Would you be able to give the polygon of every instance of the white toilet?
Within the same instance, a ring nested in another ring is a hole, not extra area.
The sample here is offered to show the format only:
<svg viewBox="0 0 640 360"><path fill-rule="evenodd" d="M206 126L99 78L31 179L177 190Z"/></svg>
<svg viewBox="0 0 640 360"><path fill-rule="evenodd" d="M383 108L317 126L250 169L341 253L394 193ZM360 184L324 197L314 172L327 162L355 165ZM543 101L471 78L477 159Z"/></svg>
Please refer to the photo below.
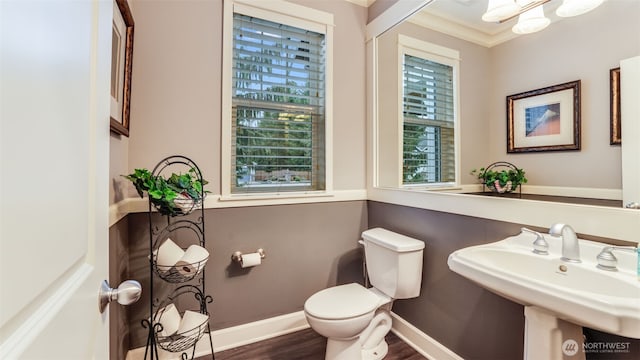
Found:
<svg viewBox="0 0 640 360"><path fill-rule="evenodd" d="M392 322L390 315L393 300L418 297L421 285L424 242L380 228L363 231L362 236L369 279L373 287L368 289L356 283L337 286L322 290L311 296L304 304L305 315L310 326L318 333L328 338L325 360L360 360L381 359L387 354L388 346L384 338L391 328Z"/></svg>

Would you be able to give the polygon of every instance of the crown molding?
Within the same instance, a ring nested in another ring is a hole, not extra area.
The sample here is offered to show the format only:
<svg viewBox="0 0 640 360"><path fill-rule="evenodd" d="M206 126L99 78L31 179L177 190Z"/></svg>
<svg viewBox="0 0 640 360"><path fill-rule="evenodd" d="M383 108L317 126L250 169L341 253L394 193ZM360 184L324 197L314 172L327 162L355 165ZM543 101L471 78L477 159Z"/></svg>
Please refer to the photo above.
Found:
<svg viewBox="0 0 640 360"><path fill-rule="evenodd" d="M364 7L368 7L376 1L377 0L345 0L345 1Z"/></svg>
<svg viewBox="0 0 640 360"><path fill-rule="evenodd" d="M455 37L464 40L489 48L500 44L520 36L512 32L510 28L494 34L489 34L478 30L452 21L439 16L422 11L411 17L408 21L416 25Z"/></svg>

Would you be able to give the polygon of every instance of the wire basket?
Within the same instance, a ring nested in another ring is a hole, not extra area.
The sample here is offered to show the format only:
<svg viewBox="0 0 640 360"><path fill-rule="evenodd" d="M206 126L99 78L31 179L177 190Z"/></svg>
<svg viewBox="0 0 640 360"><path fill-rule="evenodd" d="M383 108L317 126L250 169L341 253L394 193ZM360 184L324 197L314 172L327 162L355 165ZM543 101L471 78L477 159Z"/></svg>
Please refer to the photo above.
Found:
<svg viewBox="0 0 640 360"><path fill-rule="evenodd" d="M493 192L498 194L509 193L513 191L517 186L513 186L511 181L509 181L503 186L500 185L499 181L496 180L494 183L486 184L487 188Z"/></svg>
<svg viewBox="0 0 640 360"><path fill-rule="evenodd" d="M206 196L206 193L203 193L200 197L194 198L190 197L187 195L179 194L173 201L173 209L169 208L167 204L164 201L164 199L156 199L152 197L150 198L150 202L157 211L164 215L177 216L183 216L191 214L193 211L198 210L202 208L203 201Z"/></svg>
<svg viewBox="0 0 640 360"><path fill-rule="evenodd" d="M170 352L182 352L194 346L206 332L209 319L209 314L202 314L206 316L201 323L192 328L169 335L162 335L161 332L156 332L156 342L160 348ZM162 322L163 313L160 312L156 314L157 316L157 322ZM186 311L179 314L184 317ZM162 329L161 325L159 328Z"/></svg>
<svg viewBox="0 0 640 360"><path fill-rule="evenodd" d="M180 262L173 266L158 265L154 258L153 267L157 275L164 280L171 283L181 283L190 281L202 272L208 259L208 257L200 261L191 263Z"/></svg>
<svg viewBox="0 0 640 360"><path fill-rule="evenodd" d="M180 209L183 215L189 214L195 210L200 209L202 206L204 197L206 196L206 193L202 193L199 198L193 198L185 194L179 194L177 198L173 200L174 205Z"/></svg>
<svg viewBox="0 0 640 360"><path fill-rule="evenodd" d="M153 262L152 267L155 273L162 279L171 283L183 283L192 280L201 273L209 257L209 253L204 248L204 236L203 231L200 226L202 219L197 222L185 219L170 224L161 231L156 237L153 247ZM172 242L169 236L174 237L174 235L178 236L180 246ZM187 244L192 244L187 248L182 247ZM195 253L190 253L189 250L195 250Z"/></svg>
<svg viewBox="0 0 640 360"><path fill-rule="evenodd" d="M508 174L507 181L497 180L489 181L485 178L482 179L483 189L487 188L492 192L498 194L506 194L518 191L521 197L521 183L517 183L517 179L513 180L509 177L513 177L517 175L524 175L525 172L508 162L500 161L499 162L495 162L486 167L486 169L482 169L479 178L484 174L493 171ZM522 181L526 183L526 178Z"/></svg>
<svg viewBox="0 0 640 360"><path fill-rule="evenodd" d="M203 179L201 171L193 161L183 156L171 156L158 163L152 172L153 179L159 178L164 180L166 187L176 192L177 197L170 201L162 193L160 199L149 195L149 199L154 208L164 215L168 215L172 217L187 215L198 209L202 210L202 204L207 192L203 188L208 182ZM182 172L186 169L188 169L187 173Z"/></svg>

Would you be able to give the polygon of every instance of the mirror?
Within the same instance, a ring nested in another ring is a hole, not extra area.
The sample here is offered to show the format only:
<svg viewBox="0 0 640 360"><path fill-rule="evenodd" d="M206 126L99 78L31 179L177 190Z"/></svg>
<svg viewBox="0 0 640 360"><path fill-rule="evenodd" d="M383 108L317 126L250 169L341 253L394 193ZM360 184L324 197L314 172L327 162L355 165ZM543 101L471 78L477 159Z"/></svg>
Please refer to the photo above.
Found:
<svg viewBox="0 0 640 360"><path fill-rule="evenodd" d="M565 197L599 199L591 204L622 206L622 171L621 146L610 145L610 95L609 70L619 66L621 60L640 54L640 24L635 20L640 6L634 1L608 1L591 12L577 17L560 19L553 14L561 2L557 0L545 4L545 12L553 21L544 31L516 37L510 30L516 19L503 24L484 23L479 19L486 8L486 0L435 0L415 14L394 26L377 38L378 53L376 60L378 70L377 103L377 131L379 139L397 138L401 127L397 121L403 117L398 103L402 100L397 43L400 35L459 52L459 131L457 135L459 154L456 159L459 186L450 191L463 192L482 191L471 171L498 161L507 161L526 171L528 182L523 191L530 196L551 195ZM580 149L575 151L534 151L507 154L507 125L505 102L507 96L570 82L580 80ZM398 142L385 143L383 139L378 145L376 186L396 188L402 183L399 172L401 157L398 153Z"/></svg>

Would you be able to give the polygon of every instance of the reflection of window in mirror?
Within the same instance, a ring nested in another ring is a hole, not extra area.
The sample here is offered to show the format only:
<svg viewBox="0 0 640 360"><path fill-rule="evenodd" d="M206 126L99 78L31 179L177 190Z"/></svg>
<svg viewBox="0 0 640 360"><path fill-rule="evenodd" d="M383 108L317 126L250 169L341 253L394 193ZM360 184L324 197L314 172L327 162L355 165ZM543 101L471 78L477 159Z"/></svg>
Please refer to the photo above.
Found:
<svg viewBox="0 0 640 360"><path fill-rule="evenodd" d="M459 56L458 51L453 50L402 35L398 35L398 66L402 81L399 107L401 111L402 131L402 186L412 185L448 187L457 185L456 165L458 97L458 80Z"/></svg>

